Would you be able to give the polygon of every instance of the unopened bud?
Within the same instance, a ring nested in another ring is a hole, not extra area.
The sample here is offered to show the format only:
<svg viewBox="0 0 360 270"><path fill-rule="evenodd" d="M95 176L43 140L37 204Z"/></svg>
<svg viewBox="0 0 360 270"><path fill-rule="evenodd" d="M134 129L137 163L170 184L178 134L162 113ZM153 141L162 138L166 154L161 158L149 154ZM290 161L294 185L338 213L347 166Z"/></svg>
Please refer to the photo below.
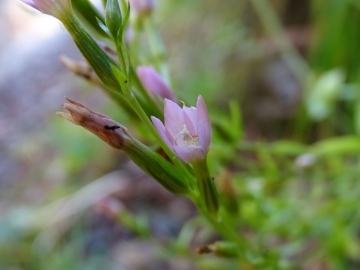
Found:
<svg viewBox="0 0 360 270"><path fill-rule="evenodd" d="M131 7L138 16L146 16L151 14L155 6L156 2L156 0L129 0L130 2Z"/></svg>
<svg viewBox="0 0 360 270"><path fill-rule="evenodd" d="M103 84L89 64L85 61L76 61L66 56L62 55L61 54L60 59L60 60L67 69L77 75L87 80L93 84L99 86L103 86Z"/></svg>
<svg viewBox="0 0 360 270"><path fill-rule="evenodd" d="M121 149L125 141L130 141L129 135L126 128L121 125L105 115L92 111L82 104L71 99L66 97L66 100L70 102L61 105L68 110L70 114L59 112L57 114L62 117L77 125L79 125L91 132L107 143L111 146L115 148Z"/></svg>
<svg viewBox="0 0 360 270"><path fill-rule="evenodd" d="M157 72L153 66L138 66L136 72L140 80L144 87L152 98L156 100L154 93L161 97L163 99L168 99L174 102L178 102L174 92L168 84L162 79L161 75Z"/></svg>

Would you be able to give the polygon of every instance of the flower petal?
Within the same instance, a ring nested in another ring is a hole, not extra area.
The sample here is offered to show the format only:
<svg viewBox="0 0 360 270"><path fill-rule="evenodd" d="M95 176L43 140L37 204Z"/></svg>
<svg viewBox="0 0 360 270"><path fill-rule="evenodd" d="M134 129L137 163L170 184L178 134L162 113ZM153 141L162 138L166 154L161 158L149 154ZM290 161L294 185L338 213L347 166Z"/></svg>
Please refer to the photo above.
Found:
<svg viewBox="0 0 360 270"><path fill-rule="evenodd" d="M196 136L198 135L197 130L197 109L193 107L188 107L184 106L183 109L184 121L187 127L187 128L191 135Z"/></svg>
<svg viewBox="0 0 360 270"><path fill-rule="evenodd" d="M183 129L184 122L183 118L183 114L182 110L179 105L170 100L166 99L165 100L164 110L165 126L166 130L168 131L172 138L172 141L174 141L176 137Z"/></svg>
<svg viewBox="0 0 360 270"><path fill-rule="evenodd" d="M150 66L139 66L136 71L137 74L139 78L143 85L151 96L154 92L155 93L164 99L166 98L171 100L176 102L176 98L174 93L170 86L164 81L160 74L156 71L154 67Z"/></svg>
<svg viewBox="0 0 360 270"><path fill-rule="evenodd" d="M161 121L157 118L153 116L151 116L151 119L154 125L158 132L161 137L171 150L173 150L173 144L171 140L171 136L169 139L169 135L165 128L165 127Z"/></svg>
<svg viewBox="0 0 360 270"><path fill-rule="evenodd" d="M40 11L39 7L31 0L21 0L22 2Z"/></svg>
<svg viewBox="0 0 360 270"><path fill-rule="evenodd" d="M197 102L197 126L199 141L199 145L207 152L210 147L211 143L211 125L208 114L207 108L202 96L199 96Z"/></svg>
<svg viewBox="0 0 360 270"><path fill-rule="evenodd" d="M199 147L181 147L174 144L174 149L175 153L180 159L186 163L190 163L198 159L204 159L206 155L206 153Z"/></svg>

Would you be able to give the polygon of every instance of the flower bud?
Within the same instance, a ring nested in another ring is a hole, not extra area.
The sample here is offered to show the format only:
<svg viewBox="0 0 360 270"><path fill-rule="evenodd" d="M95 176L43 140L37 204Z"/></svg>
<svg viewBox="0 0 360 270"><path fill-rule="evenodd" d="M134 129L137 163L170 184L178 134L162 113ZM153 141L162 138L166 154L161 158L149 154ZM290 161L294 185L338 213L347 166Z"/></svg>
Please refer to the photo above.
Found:
<svg viewBox="0 0 360 270"><path fill-rule="evenodd" d="M139 16L146 16L152 13L156 3L156 0L129 0L131 7L132 10Z"/></svg>
<svg viewBox="0 0 360 270"><path fill-rule="evenodd" d="M107 0L106 2L105 11L105 15L106 25L114 39L115 40L117 40L119 32L121 28L122 20L122 16L118 0Z"/></svg>
<svg viewBox="0 0 360 270"><path fill-rule="evenodd" d="M177 102L177 100L173 90L171 88L162 78L158 72L156 71L154 67L150 66L139 66L136 71L137 74L140 80L144 87L152 98L155 99L154 94L154 93L158 95L163 99L168 99L174 102Z"/></svg>
<svg viewBox="0 0 360 270"><path fill-rule="evenodd" d="M103 86L103 83L101 82L96 74L89 64L85 61L76 61L64 55L60 55L60 60L65 67L76 75L81 77L87 80L93 84L99 86Z"/></svg>
<svg viewBox="0 0 360 270"><path fill-rule="evenodd" d="M92 111L82 104L71 99L66 97L66 100L70 102L62 105L65 108L70 112L70 114L66 114L62 112L56 113L60 116L64 118L77 125L79 125L91 132L107 143L111 146L115 148L121 149L125 141L130 141L129 135L126 128L114 121L112 119L105 115Z"/></svg>

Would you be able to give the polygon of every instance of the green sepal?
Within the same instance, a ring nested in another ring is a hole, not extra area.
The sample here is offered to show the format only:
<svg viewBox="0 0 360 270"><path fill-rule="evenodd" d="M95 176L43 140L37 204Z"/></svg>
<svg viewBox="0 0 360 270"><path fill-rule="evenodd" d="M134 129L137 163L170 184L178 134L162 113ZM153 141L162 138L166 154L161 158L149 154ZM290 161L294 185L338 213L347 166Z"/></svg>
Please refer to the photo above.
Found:
<svg viewBox="0 0 360 270"><path fill-rule="evenodd" d="M92 38L83 28L81 24L77 18L72 14L62 21L64 25L70 34L80 51L86 59L97 75L102 82L109 88L114 90L118 90L120 86L114 74L113 74L111 66L116 66L115 62L106 54Z"/></svg>
<svg viewBox="0 0 360 270"><path fill-rule="evenodd" d="M131 90L129 84L128 78L118 67L118 66L114 64L115 65L111 65L111 68L113 73L117 80L120 85L122 94L126 97L129 97L131 94Z"/></svg>
<svg viewBox="0 0 360 270"><path fill-rule="evenodd" d="M106 25L114 39L115 43L118 42L118 36L120 31L121 33L122 20L122 16L118 0L107 0L105 10L105 19Z"/></svg>
<svg viewBox="0 0 360 270"><path fill-rule="evenodd" d="M130 77L130 70L131 68L130 63L130 59L128 50L124 43L121 43L120 45L120 49L124 58L123 61L123 68L125 69L126 75L129 79Z"/></svg>
<svg viewBox="0 0 360 270"><path fill-rule="evenodd" d="M133 162L149 175L159 182L162 186L172 193L180 195L185 195L189 193L189 188L186 183L185 179L182 175L177 169L161 156L144 145L142 143L131 137L131 139L125 142L121 149L130 157Z"/></svg>
<svg viewBox="0 0 360 270"><path fill-rule="evenodd" d="M126 27L128 23L130 16L130 3L128 2L125 9L126 9L124 18L123 19L120 29L118 39L119 39L122 44L123 42L124 36L125 30L126 32ZM122 2L124 2L123 0Z"/></svg>
<svg viewBox="0 0 360 270"><path fill-rule="evenodd" d="M104 25L103 21L97 18L96 18L98 25L107 35L107 37L111 37L111 34L109 30L105 24Z"/></svg>
<svg viewBox="0 0 360 270"><path fill-rule="evenodd" d="M211 213L215 213L218 211L219 205L218 193L213 179L210 175L209 172L206 161L206 159L202 160L198 160L192 163L197 181L200 194L205 205L207 210Z"/></svg>

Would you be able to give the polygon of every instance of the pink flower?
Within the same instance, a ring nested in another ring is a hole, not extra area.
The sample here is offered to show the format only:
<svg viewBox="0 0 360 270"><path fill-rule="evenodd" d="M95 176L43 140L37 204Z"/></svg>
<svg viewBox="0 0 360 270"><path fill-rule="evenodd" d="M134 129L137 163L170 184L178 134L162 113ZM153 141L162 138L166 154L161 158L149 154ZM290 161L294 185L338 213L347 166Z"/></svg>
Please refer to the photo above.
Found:
<svg viewBox="0 0 360 270"><path fill-rule="evenodd" d="M155 93L161 97L161 98L165 99L165 98L173 101L176 102L177 100L173 90L171 88L162 78L158 72L156 71L154 67L150 66L139 66L136 71L137 74L141 82L149 94L150 96L154 97L153 93Z"/></svg>
<svg viewBox="0 0 360 270"><path fill-rule="evenodd" d="M200 95L197 100L196 108L183 106L182 108L171 100L165 99L165 106L164 111L165 125L158 119L154 117L151 118L154 125L164 141L180 159L187 163L205 159L211 144L211 126L206 106L203 99Z"/></svg>
<svg viewBox="0 0 360 270"><path fill-rule="evenodd" d="M147 15L151 13L155 6L155 4L156 0L129 0L131 7L131 9L135 11L138 15Z"/></svg>
<svg viewBox="0 0 360 270"><path fill-rule="evenodd" d="M57 17L64 13L67 11L71 10L71 1L69 0L20 0L24 3L42 12L43 13Z"/></svg>

